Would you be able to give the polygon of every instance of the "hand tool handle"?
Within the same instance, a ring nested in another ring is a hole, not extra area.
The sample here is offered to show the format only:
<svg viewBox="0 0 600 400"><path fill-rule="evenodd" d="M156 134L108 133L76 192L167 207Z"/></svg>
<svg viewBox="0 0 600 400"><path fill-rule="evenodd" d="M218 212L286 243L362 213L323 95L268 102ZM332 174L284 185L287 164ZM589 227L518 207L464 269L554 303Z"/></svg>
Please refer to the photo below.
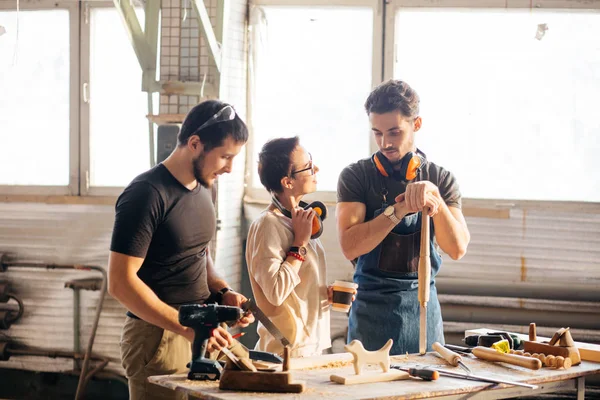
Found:
<svg viewBox="0 0 600 400"><path fill-rule="evenodd" d="M431 264L430 255L430 216L428 215L429 209L428 207L424 207L421 214L422 221L421 228L420 255L418 269L418 299L421 305L429 301L430 287Z"/></svg>
<svg viewBox="0 0 600 400"><path fill-rule="evenodd" d="M511 354L507 354L498 352L496 350L484 347L478 346L473 349L472 352L475 356L481 359L489 361L497 361L519 366L530 369L535 370L540 369L542 366L541 362L539 359Z"/></svg>
<svg viewBox="0 0 600 400"><path fill-rule="evenodd" d="M424 207L421 214L421 221L422 219L421 230L420 255L418 269L418 299L420 306L419 339L419 352L422 356L427 350L427 303L429 302L430 294L431 269L430 250L430 231L429 227L430 223L429 211L429 207Z"/></svg>
<svg viewBox="0 0 600 400"><path fill-rule="evenodd" d="M410 368L407 370L410 376L412 376L420 378L427 381L437 380L439 377L439 372L434 370L424 369Z"/></svg>
<svg viewBox="0 0 600 400"><path fill-rule="evenodd" d="M433 350L437 351L440 355L443 358L449 363L452 365L456 367L460 364L457 362L462 361L462 357L458 354L442 346L439 342L435 342L432 346Z"/></svg>

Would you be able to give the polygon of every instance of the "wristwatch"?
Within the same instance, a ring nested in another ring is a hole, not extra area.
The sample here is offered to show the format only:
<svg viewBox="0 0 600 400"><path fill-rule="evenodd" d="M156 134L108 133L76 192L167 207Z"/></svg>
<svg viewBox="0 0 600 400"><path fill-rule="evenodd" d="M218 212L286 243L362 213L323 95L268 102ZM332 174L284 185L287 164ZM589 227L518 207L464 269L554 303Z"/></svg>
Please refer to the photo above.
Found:
<svg viewBox="0 0 600 400"><path fill-rule="evenodd" d="M302 256L303 257L305 257L307 253L307 250L305 246L293 246L288 250L291 252L296 253Z"/></svg>
<svg viewBox="0 0 600 400"><path fill-rule="evenodd" d="M393 205L389 205L384 211L383 214L389 219L396 225L400 222L400 220L395 214L395 210Z"/></svg>

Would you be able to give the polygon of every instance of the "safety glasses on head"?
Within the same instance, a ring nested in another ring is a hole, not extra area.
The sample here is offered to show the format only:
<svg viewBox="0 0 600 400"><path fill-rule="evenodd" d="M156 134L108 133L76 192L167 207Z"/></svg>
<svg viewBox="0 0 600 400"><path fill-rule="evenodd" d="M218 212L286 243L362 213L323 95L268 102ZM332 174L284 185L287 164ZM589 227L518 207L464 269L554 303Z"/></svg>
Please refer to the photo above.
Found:
<svg viewBox="0 0 600 400"><path fill-rule="evenodd" d="M203 124L193 132L196 134L201 130L218 123L223 122L234 120L236 115L235 111L231 105L226 105Z"/></svg>
<svg viewBox="0 0 600 400"><path fill-rule="evenodd" d="M311 153L307 153L309 154L309 166L306 168L298 170L292 170L290 174L290 177L294 175L295 174L306 171L310 171L310 175L314 175L315 173L315 167L313 162Z"/></svg>

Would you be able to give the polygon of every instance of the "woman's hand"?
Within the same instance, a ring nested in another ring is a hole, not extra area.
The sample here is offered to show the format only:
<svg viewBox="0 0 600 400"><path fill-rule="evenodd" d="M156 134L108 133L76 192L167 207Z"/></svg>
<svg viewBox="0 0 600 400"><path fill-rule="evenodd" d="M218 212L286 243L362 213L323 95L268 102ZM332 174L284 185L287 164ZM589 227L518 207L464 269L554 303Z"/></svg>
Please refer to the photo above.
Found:
<svg viewBox="0 0 600 400"><path fill-rule="evenodd" d="M312 234L312 222L315 215L315 211L311 208L307 210L300 208L295 208L291 210L292 218L292 229L294 233L294 237L293 246L306 246L309 241Z"/></svg>

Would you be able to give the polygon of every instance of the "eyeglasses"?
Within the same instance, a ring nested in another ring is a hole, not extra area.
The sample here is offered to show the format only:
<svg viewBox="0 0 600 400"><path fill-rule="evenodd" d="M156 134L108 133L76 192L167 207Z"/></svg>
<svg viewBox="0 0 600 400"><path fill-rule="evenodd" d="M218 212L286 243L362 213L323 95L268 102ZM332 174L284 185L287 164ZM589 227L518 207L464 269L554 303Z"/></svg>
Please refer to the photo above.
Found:
<svg viewBox="0 0 600 400"><path fill-rule="evenodd" d="M302 172L311 170L310 176L315 174L315 168L312 159L312 155L309 153L308 152L310 161L309 162L309 167L299 170L292 171L290 175L293 175Z"/></svg>
<svg viewBox="0 0 600 400"><path fill-rule="evenodd" d="M235 111L231 105L227 105L216 113L208 120L193 132L196 134L201 130L218 123L223 122L234 120L236 115Z"/></svg>

